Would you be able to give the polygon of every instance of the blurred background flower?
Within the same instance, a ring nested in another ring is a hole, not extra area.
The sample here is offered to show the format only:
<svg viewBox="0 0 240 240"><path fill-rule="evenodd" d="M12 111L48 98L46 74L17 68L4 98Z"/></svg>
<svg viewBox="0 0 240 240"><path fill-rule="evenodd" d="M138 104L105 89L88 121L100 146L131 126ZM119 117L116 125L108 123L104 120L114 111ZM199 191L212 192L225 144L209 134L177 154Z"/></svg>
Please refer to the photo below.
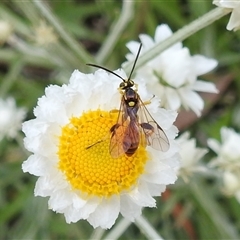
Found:
<svg viewBox="0 0 240 240"><path fill-rule="evenodd" d="M176 139L180 146L180 156L181 158L180 163L180 167L178 173L179 176L183 178L183 180L187 183L189 182L193 174L202 173L207 172L207 167L202 163L200 161L203 157L208 151L207 149L203 148L198 148L196 145L196 139L190 138L190 136L189 132L186 132L180 136L180 137Z"/></svg>
<svg viewBox="0 0 240 240"><path fill-rule="evenodd" d="M51 44L57 43L57 36L54 32L53 28L52 27L47 25L45 21L41 20L38 26L37 26L33 29L34 31L33 41L38 45L44 45L49 46L47 45Z"/></svg>
<svg viewBox="0 0 240 240"><path fill-rule="evenodd" d="M15 99L11 97L9 97L5 100L0 98L0 140L1 140L5 137L10 138L12 139L16 137L18 133L21 129L23 120L26 116L26 109L24 108L18 108L16 105Z"/></svg>
<svg viewBox="0 0 240 240"><path fill-rule="evenodd" d="M225 127L221 127L221 142L219 142L215 139L209 139L208 142L209 147L218 155L210 162L210 166L217 168L220 172L222 179L223 184L222 191L227 195L235 195L240 203L240 150L239 146L240 138L240 134L234 131L233 129Z"/></svg>
<svg viewBox="0 0 240 240"><path fill-rule="evenodd" d="M13 32L13 28L9 22L8 21L0 20L0 45L4 44L8 39L12 33Z"/></svg>
<svg viewBox="0 0 240 240"><path fill-rule="evenodd" d="M199 117L204 106L204 103L202 99L196 92L197 91L215 93L219 92L218 91L213 83L197 80L198 76L205 74L214 69L217 65L217 61L200 55L191 56L188 48L182 46L182 43L177 43L166 50L158 56L145 64L136 71L136 76L142 77L145 80L150 91L156 95L161 99L161 106L168 109L177 110L182 106L186 109L192 109ZM143 49L141 53L142 54L152 48L158 43L166 39L172 35L172 32L168 25L162 24L156 28L154 39L145 34L140 34L139 38L143 44ZM126 54L126 58L131 62L135 57L140 43L133 41L126 44L131 53Z"/></svg>
<svg viewBox="0 0 240 240"><path fill-rule="evenodd" d="M226 127L222 127L221 130L221 142L216 141L218 140L213 139L209 139L208 141L208 145L217 155L217 156L214 160L213 159L211 165L216 166L222 170L226 170L233 171L238 170L240 167L240 147L239 149L240 134L237 133L232 129Z"/></svg>

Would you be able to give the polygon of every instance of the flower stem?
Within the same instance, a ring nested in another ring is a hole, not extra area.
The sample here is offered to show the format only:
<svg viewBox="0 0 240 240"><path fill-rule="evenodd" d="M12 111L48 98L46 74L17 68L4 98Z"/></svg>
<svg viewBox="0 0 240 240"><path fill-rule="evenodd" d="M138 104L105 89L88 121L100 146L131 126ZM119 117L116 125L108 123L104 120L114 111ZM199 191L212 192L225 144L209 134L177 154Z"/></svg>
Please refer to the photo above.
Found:
<svg viewBox="0 0 240 240"><path fill-rule="evenodd" d="M192 181L190 185L189 183L189 188L193 194L194 197L199 205L199 209L200 208L206 213L207 217L208 218L212 221L213 225L218 230L219 234L220 237L221 235L221 239L238 239L239 237L235 226L230 223L226 212L225 209L221 208L219 205L214 199L213 193L208 190L210 189L207 189L206 185L200 184L196 184L196 181Z"/></svg>
<svg viewBox="0 0 240 240"><path fill-rule="evenodd" d="M95 229L92 234L90 238L88 239L100 240L102 237L105 231L105 230L99 227Z"/></svg>
<svg viewBox="0 0 240 240"><path fill-rule="evenodd" d="M133 9L134 1L124 0L123 3L121 14L118 20L114 26L112 28L108 36L104 42L96 57L96 61L98 64L102 64L110 54L119 38L119 37L127 25L130 20L132 19L133 15Z"/></svg>
<svg viewBox="0 0 240 240"><path fill-rule="evenodd" d="M83 63L93 62L91 55L89 55L79 43L67 32L65 30L59 22L58 20L52 13L45 5L41 0L33 0L33 2L36 6L41 12L46 19L50 22L56 31L69 47L72 51L73 53L77 55Z"/></svg>
<svg viewBox="0 0 240 240"><path fill-rule="evenodd" d="M23 60L18 58L18 59L15 60L11 66L10 69L1 84L0 89L0 95L2 98L6 97L6 96L11 88L14 84L17 79L17 76L19 76L24 64L24 62Z"/></svg>
<svg viewBox="0 0 240 240"><path fill-rule="evenodd" d="M138 217L135 222L135 226L136 224L140 230L144 233L148 240L149 239L154 239L163 240L163 239L150 224L142 215Z"/></svg>
<svg viewBox="0 0 240 240"><path fill-rule="evenodd" d="M106 235L104 239L107 240L111 239L112 240L118 239L126 230L131 224L131 223L133 223L128 220L124 218L122 218L112 230Z"/></svg>
<svg viewBox="0 0 240 240"><path fill-rule="evenodd" d="M231 12L231 9L229 9L217 7L189 24L184 27L180 29L171 36L165 40L157 44L152 48L144 54L140 56L136 65L136 69L140 67L145 64L145 63L151 59L152 59L158 55L169 47L178 42L182 41L205 27L229 13ZM130 72L134 61L132 61L127 63L124 67L125 72L128 73Z"/></svg>

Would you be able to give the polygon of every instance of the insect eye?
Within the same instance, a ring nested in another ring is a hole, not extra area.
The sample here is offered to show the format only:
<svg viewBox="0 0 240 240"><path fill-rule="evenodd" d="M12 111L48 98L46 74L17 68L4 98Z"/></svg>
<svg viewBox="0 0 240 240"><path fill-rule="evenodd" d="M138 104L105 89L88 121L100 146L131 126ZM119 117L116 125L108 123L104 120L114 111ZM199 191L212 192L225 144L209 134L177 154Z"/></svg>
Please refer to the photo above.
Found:
<svg viewBox="0 0 240 240"><path fill-rule="evenodd" d="M121 82L119 86L121 89L124 89L126 86L125 82Z"/></svg>

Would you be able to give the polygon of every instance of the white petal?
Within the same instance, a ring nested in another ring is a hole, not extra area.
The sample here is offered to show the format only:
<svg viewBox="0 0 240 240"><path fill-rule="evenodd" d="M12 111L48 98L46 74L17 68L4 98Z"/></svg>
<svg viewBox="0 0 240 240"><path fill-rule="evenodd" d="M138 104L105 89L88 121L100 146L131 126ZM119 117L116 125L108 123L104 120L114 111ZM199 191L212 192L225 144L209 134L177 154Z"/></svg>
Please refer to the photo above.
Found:
<svg viewBox="0 0 240 240"><path fill-rule="evenodd" d="M239 7L239 0L214 0L213 3L214 4L220 7L229 8L235 8Z"/></svg>
<svg viewBox="0 0 240 240"><path fill-rule="evenodd" d="M191 109L199 116L201 115L201 110L203 109L204 105L204 103L201 97L196 93L192 91L188 90L184 90L180 89L179 92L182 100L185 107L185 108L189 107Z"/></svg>
<svg viewBox="0 0 240 240"><path fill-rule="evenodd" d="M136 187L130 192L129 191L129 195L131 199L131 200L140 206L145 207L154 207L156 206L156 202L154 198L153 199L149 192L147 188L147 184L143 181L140 181Z"/></svg>
<svg viewBox="0 0 240 240"><path fill-rule="evenodd" d="M140 43L136 41L131 41L126 44L127 47L133 55L132 56L132 57L136 56L138 50L140 45ZM132 58L131 60L133 60Z"/></svg>
<svg viewBox="0 0 240 240"><path fill-rule="evenodd" d="M158 26L157 27L155 31L155 36L154 38L156 42L160 42L166 39L172 35L173 34L171 29L170 28L167 24L162 24Z"/></svg>
<svg viewBox="0 0 240 240"><path fill-rule="evenodd" d="M95 211L91 214L90 215L88 219L87 219L89 222L94 228L99 227L106 229L108 229L112 227L112 226L115 222L119 214L120 210L120 201L119 196L112 196L111 198L103 199L103 200L98 206Z"/></svg>
<svg viewBox="0 0 240 240"><path fill-rule="evenodd" d="M36 183L34 191L34 195L36 196L40 196L44 197L49 196L51 195L53 190L51 186L48 185L48 181L46 177L39 177Z"/></svg>
<svg viewBox="0 0 240 240"><path fill-rule="evenodd" d="M236 30L240 29L240 6L238 6L238 8L233 9L233 12L232 13L229 21L226 28L228 29L226 30L232 30L236 31Z"/></svg>
<svg viewBox="0 0 240 240"><path fill-rule="evenodd" d="M147 185L148 183L148 187L149 191L152 196L160 196L162 192L164 192L166 189L166 185L162 184L153 184L148 182Z"/></svg>
<svg viewBox="0 0 240 240"><path fill-rule="evenodd" d="M124 217L130 220L130 221L134 221L137 217L141 215L142 210L142 207L135 203L128 195L129 194L125 194L121 196L121 202L120 211L123 217Z"/></svg>
<svg viewBox="0 0 240 240"><path fill-rule="evenodd" d="M208 150L206 149L197 148L195 154L195 159L201 159L207 152L208 154Z"/></svg>
<svg viewBox="0 0 240 240"><path fill-rule="evenodd" d="M65 209L72 204L73 198L75 197L73 193L69 193L69 191L65 189L57 191L55 191L50 197L48 202L49 208L52 209L52 210L60 213L64 212L64 208ZM83 207L86 202L87 201L82 200L81 199Z"/></svg>
<svg viewBox="0 0 240 240"><path fill-rule="evenodd" d="M154 46L154 44L153 39L149 36L145 34L140 34L139 37L144 47L144 49L148 49Z"/></svg>
<svg viewBox="0 0 240 240"><path fill-rule="evenodd" d="M55 157L57 150L57 144L56 144L58 140L56 132L52 131L53 134L46 134L45 135L41 133L40 135L34 138L25 138L24 141L25 148L32 152L34 152L38 154L43 156L52 158L53 161ZM50 127L49 128L49 133L51 132Z"/></svg>
<svg viewBox="0 0 240 240"><path fill-rule="evenodd" d="M172 168L169 167L169 166L162 163L160 163L155 166L153 164L146 166L146 173L142 177L144 180L150 183L159 184L171 184L175 182L176 181L176 177L175 173Z"/></svg>
<svg viewBox="0 0 240 240"><path fill-rule="evenodd" d="M221 146L219 142L217 140L213 139L208 139L207 142L208 146L216 153L219 153L221 148Z"/></svg>
<svg viewBox="0 0 240 240"><path fill-rule="evenodd" d="M37 182L34 190L35 196L50 196L54 188L55 191L59 189L64 189L68 187L68 183L64 178L63 174L56 169L49 172L47 173L50 174L43 177L40 177Z"/></svg>
<svg viewBox="0 0 240 240"><path fill-rule="evenodd" d="M38 153L41 155L46 156L50 156L52 157L57 151L58 136L60 132L60 126L57 124L52 123L50 124L43 121L39 121L38 119L34 119L26 122L23 125L23 132L28 136L24 138L24 142L25 148L32 152Z"/></svg>
<svg viewBox="0 0 240 240"><path fill-rule="evenodd" d="M169 37L173 34L171 29L170 28L167 24L163 24L159 25L156 29L154 39L156 43L162 42L163 41ZM180 49L182 47L182 43L178 42L180 43L177 43L170 47L169 50L170 48L173 49Z"/></svg>
<svg viewBox="0 0 240 240"><path fill-rule="evenodd" d="M26 136L31 138L32 137L37 137L42 133L44 134L46 131L48 127L48 123L47 125L46 122L42 121L39 121L38 119L35 119L27 121L22 124L22 130L25 134Z"/></svg>
<svg viewBox="0 0 240 240"><path fill-rule="evenodd" d="M96 210L100 203L100 199L94 198L87 199L87 200L84 205L82 201L84 200L78 199L80 197L76 197L72 199L73 201L73 205L72 205L66 209L65 209L63 213L64 213L66 220L67 223L76 222L82 219L86 219L89 218L90 214L91 214Z"/></svg>
<svg viewBox="0 0 240 240"><path fill-rule="evenodd" d="M238 158L235 156L240 156L240 150L239 145L240 139L240 135L236 134L233 133L227 140L225 139L224 143L221 149L222 153L223 151L225 156L228 156L229 159L233 159Z"/></svg>
<svg viewBox="0 0 240 240"><path fill-rule="evenodd" d="M197 80L192 87L193 90L202 92L217 93L219 92L215 85L216 84L212 84L214 83L198 80Z"/></svg>
<svg viewBox="0 0 240 240"><path fill-rule="evenodd" d="M28 172L36 176L44 176L46 172L45 173L45 169L48 167L49 169L51 164L47 159L40 155L34 154L36 155L31 155L27 160L23 162L22 167L22 168L24 172Z"/></svg>
<svg viewBox="0 0 240 240"><path fill-rule="evenodd" d="M62 102L65 97L62 91L62 88L58 86L49 86L45 91L46 96L40 97L38 101L38 105L34 110L34 115L37 117L42 117L40 118L46 120L49 122L53 122L61 124L67 123L68 122L68 118L67 118L64 104ZM58 116L57 120L56 121L56 116Z"/></svg>
<svg viewBox="0 0 240 240"><path fill-rule="evenodd" d="M224 186L225 190L230 193L233 194L238 190L239 190L240 186L239 177L231 172L227 171L226 170L223 174L223 178Z"/></svg>
<svg viewBox="0 0 240 240"><path fill-rule="evenodd" d="M188 49L187 48L183 48L176 51L172 49L166 52L162 53L162 59L161 66L158 62L162 69L160 72L160 76L162 76L163 80L173 87L178 88L185 84L194 80L195 80L196 76L193 67L193 63ZM159 70L159 66L158 67Z"/></svg>
<svg viewBox="0 0 240 240"><path fill-rule="evenodd" d="M192 63L193 61L195 71L197 76L198 76L202 75L211 71L217 66L218 62L214 59L208 58L204 56L200 55L194 55L192 58Z"/></svg>
<svg viewBox="0 0 240 240"><path fill-rule="evenodd" d="M181 102L178 94L176 90L168 87L165 88L166 92L164 93L166 93L167 103L168 103L167 108L171 109L172 110L178 110L180 108Z"/></svg>
<svg viewBox="0 0 240 240"><path fill-rule="evenodd" d="M234 134L234 131L231 129L226 127L222 127L220 131L221 135L222 142L226 142L230 139L232 134Z"/></svg>

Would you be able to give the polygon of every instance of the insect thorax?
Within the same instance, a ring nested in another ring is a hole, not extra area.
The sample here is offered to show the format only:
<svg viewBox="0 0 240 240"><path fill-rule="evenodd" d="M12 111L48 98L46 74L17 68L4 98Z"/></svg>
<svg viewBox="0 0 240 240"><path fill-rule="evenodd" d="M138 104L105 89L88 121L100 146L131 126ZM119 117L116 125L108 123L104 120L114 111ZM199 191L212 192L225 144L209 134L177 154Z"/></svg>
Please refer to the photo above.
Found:
<svg viewBox="0 0 240 240"><path fill-rule="evenodd" d="M125 102L129 107L133 107L137 104L139 100L138 99L138 95L136 91L129 87L129 88L126 89L124 93L124 98Z"/></svg>

